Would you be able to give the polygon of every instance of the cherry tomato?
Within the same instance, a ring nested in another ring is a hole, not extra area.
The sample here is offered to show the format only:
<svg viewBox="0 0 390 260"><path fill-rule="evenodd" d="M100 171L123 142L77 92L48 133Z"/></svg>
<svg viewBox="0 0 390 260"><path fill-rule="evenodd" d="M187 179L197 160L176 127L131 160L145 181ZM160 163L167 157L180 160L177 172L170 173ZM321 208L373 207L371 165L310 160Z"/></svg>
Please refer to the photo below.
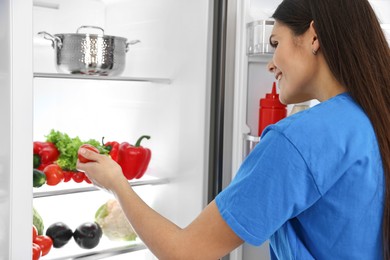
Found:
<svg viewBox="0 0 390 260"><path fill-rule="evenodd" d="M46 184L52 186L54 186L64 180L64 175L62 171L61 167L56 164L51 164L47 166L46 166L44 170L42 171L45 173L46 177Z"/></svg>
<svg viewBox="0 0 390 260"><path fill-rule="evenodd" d="M74 172L72 176L72 178L76 183L80 183L83 182L86 176L85 177L85 173L81 172Z"/></svg>
<svg viewBox="0 0 390 260"><path fill-rule="evenodd" d="M33 243L32 246L32 260L37 260L41 257L42 251L39 245L35 243Z"/></svg>
<svg viewBox="0 0 390 260"><path fill-rule="evenodd" d="M91 145L87 144L84 144L79 147L82 148L90 150L97 153L100 153L98 149L95 147ZM78 153L78 160L82 163L84 163L91 162L91 160L89 160L84 157Z"/></svg>
<svg viewBox="0 0 390 260"><path fill-rule="evenodd" d="M33 225L32 228L32 237L33 241L32 239L33 243L38 235L38 232L36 227Z"/></svg>
<svg viewBox="0 0 390 260"><path fill-rule="evenodd" d="M35 240L35 243L41 248L42 252L42 256L44 256L48 254L51 249L53 245L53 241L52 240L49 236L43 235L38 235Z"/></svg>
<svg viewBox="0 0 390 260"><path fill-rule="evenodd" d="M85 175L84 181L90 184L93 182Z"/></svg>
<svg viewBox="0 0 390 260"><path fill-rule="evenodd" d="M62 181L67 182L69 182L71 180L74 173L75 172L69 171L63 171L64 176L64 180Z"/></svg>

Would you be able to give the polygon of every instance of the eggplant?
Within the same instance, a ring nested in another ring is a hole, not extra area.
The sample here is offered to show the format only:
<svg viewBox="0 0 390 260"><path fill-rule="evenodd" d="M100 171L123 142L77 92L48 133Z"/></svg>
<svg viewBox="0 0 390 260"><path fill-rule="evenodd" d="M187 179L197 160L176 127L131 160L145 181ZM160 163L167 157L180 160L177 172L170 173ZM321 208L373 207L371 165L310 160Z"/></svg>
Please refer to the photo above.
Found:
<svg viewBox="0 0 390 260"><path fill-rule="evenodd" d="M75 231L73 233L73 237L75 241L81 248L86 249L91 249L97 246L99 243L102 236L102 230L100 226L97 223L93 222L86 222L77 227Z"/></svg>
<svg viewBox="0 0 390 260"><path fill-rule="evenodd" d="M65 223L61 222L57 222L48 227L46 231L46 235L50 237L52 239L54 248L60 248L69 242L73 235L73 232Z"/></svg>

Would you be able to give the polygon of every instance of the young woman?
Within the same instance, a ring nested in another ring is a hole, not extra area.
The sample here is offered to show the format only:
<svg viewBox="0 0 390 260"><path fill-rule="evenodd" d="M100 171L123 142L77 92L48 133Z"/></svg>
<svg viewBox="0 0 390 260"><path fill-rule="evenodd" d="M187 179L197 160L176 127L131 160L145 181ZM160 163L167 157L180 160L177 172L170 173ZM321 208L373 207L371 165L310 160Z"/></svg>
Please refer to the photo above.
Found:
<svg viewBox="0 0 390 260"><path fill-rule="evenodd" d="M245 241L257 246L270 238L272 259L390 259L390 57L389 48L376 17L367 0L284 0L274 13L275 23L270 41L276 49L269 68L279 82L281 102L291 104L317 98L321 103L310 109L298 113L270 126L264 131L261 141L244 162L232 183L218 195L190 225L182 229L149 208L134 192L122 174L120 166L107 157L84 150L79 151L85 157L94 161L90 163L78 163L78 169L85 171L90 179L97 185L111 191L119 201L127 217L142 240L159 259L217 259L225 255Z"/></svg>

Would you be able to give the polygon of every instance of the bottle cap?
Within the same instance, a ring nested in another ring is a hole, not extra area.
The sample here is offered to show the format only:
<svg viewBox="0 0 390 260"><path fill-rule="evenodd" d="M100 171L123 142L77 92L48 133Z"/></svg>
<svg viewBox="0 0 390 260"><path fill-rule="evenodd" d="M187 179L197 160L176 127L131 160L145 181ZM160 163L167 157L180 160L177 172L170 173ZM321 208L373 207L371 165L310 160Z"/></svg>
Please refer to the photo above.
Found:
<svg viewBox="0 0 390 260"><path fill-rule="evenodd" d="M276 89L276 84L277 83L273 82L272 92L271 93L267 93L265 98L260 99L260 105L261 107L278 108L286 108L286 105L282 104L279 99L279 94L277 94Z"/></svg>

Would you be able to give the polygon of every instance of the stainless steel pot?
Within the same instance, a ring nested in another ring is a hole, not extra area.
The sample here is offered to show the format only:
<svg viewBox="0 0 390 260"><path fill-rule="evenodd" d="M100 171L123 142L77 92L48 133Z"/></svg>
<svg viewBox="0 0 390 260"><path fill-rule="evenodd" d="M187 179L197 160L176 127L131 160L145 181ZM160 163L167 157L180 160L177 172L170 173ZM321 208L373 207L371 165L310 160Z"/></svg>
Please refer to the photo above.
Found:
<svg viewBox="0 0 390 260"><path fill-rule="evenodd" d="M104 31L101 27L93 26L82 26L77 29L76 33L66 34L55 34L54 36L44 31L37 33L46 39L52 41L52 46L55 50L56 58L56 68L58 72L65 73L79 74L98 75L106 75L115 76L121 74L125 68L126 58L126 54L129 50L129 46L141 42L138 40L127 42L127 38L104 35ZM80 30L85 28L101 30L101 34L89 34L79 33Z"/></svg>

